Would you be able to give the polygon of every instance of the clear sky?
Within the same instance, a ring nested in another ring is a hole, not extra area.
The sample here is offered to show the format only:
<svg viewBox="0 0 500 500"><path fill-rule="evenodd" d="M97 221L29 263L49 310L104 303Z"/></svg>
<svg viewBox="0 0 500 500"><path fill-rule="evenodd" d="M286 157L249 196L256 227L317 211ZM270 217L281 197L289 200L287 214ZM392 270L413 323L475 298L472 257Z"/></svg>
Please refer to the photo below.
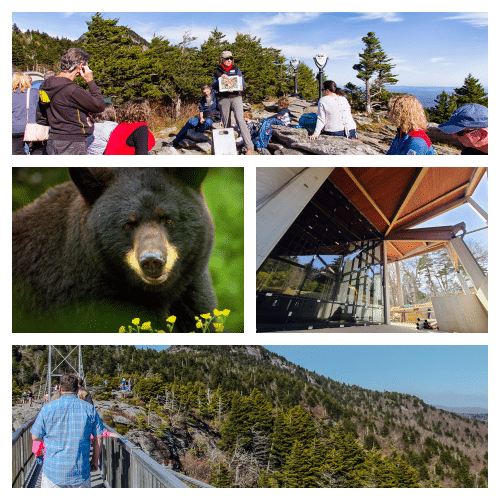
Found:
<svg viewBox="0 0 500 500"><path fill-rule="evenodd" d="M438 345L434 346L420 345L378 345L337 345L333 346L301 345L264 345L263 347L284 357L288 360L309 370L328 377L336 381L368 389L381 391L385 390L411 394L419 397L429 404L450 407L475 407L488 408L488 347L480 345ZM150 347L159 350L165 349L169 346L135 346L142 348Z"/></svg>
<svg viewBox="0 0 500 500"><path fill-rule="evenodd" d="M358 61L358 54L364 51L363 37L372 30L380 41L383 49L396 65L394 72L399 77L398 85L460 87L470 72L484 87L488 87L488 13L446 12L329 12L325 13L275 12L127 12L104 12L105 5L98 8L106 19L119 19L119 25L127 26L148 41L156 34L167 39L173 44L180 43L185 32L197 38L191 45L197 46L208 38L212 30L216 27L226 35L226 40L233 41L237 32L259 37L263 46L279 48L287 59L297 57L317 72L312 56L320 52L330 57L324 71L327 76L341 86L351 82L359 86L363 85L352 68ZM74 40L87 31L86 21L91 21L92 12L14 12L11 19L23 32L28 29L41 31L53 36L65 37ZM214 3L193 2L189 8L202 11L214 7ZM263 2L244 4L251 8L270 5ZM271 4L293 8L297 3ZM454 1L453 8L459 10L462 4ZM27 11L31 3L22 3ZM55 10L57 3L49 5ZM234 53L236 65L238 55ZM36 3L36 9L42 4Z"/></svg>

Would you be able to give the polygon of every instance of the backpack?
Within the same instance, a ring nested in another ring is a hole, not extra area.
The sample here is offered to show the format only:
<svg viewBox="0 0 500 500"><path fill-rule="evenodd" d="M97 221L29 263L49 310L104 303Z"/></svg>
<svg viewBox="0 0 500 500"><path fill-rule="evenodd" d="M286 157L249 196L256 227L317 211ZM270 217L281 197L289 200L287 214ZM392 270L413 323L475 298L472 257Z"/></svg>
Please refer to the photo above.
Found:
<svg viewBox="0 0 500 500"><path fill-rule="evenodd" d="M299 120L299 125L295 127L298 128L306 128L309 132L313 133L315 129L318 115L315 113L306 113L301 116Z"/></svg>
<svg viewBox="0 0 500 500"><path fill-rule="evenodd" d="M254 141L254 145L256 149L262 150L266 154L265 148L267 148L273 133L273 130L271 125L267 120L263 120L260 126L257 136Z"/></svg>
<svg viewBox="0 0 500 500"><path fill-rule="evenodd" d="M437 155L437 153L434 149L432 145L430 140L427 135L423 130L418 130L416 131L412 131L407 134L411 137L419 137L425 140L426 143L428 147L428 151L425 155Z"/></svg>

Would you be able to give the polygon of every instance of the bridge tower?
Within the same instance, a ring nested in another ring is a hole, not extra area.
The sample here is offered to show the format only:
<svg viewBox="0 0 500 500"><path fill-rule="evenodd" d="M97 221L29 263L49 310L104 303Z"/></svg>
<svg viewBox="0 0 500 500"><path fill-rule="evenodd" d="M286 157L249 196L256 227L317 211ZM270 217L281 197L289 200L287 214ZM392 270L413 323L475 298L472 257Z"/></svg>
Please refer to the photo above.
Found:
<svg viewBox="0 0 500 500"><path fill-rule="evenodd" d="M56 346L49 345L47 373L48 399L50 402L51 398L52 385L51 382L52 378L63 376L63 373L58 373L59 368L63 363L73 371L75 375L81 378L85 381L82 359L81 349L81 345L76 346L65 356L58 350ZM78 363L77 367L73 366L69 358L76 350ZM54 358L53 355L53 350L54 352Z"/></svg>

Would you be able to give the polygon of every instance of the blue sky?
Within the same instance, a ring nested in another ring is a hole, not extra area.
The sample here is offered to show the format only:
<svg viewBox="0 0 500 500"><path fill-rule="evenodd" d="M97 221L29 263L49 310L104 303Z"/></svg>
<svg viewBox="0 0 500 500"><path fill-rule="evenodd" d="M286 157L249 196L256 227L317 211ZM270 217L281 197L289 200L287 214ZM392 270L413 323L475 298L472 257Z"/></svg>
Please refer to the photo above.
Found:
<svg viewBox="0 0 500 500"><path fill-rule="evenodd" d="M264 345L263 347L282 356L294 363L339 382L379 391L395 391L418 396L429 404L452 407L488 407L488 347L480 345L437 345L433 346L419 345L414 346L386 345L338 345L334 346L300 345ZM169 346L149 346L160 350ZM148 346L137 346L143 348Z"/></svg>
<svg viewBox="0 0 500 500"><path fill-rule="evenodd" d="M232 41L238 32L258 37L264 46L279 48L287 58L297 57L317 72L312 57L321 51L330 58L324 70L328 77L343 87L349 81L359 86L363 85L352 68L358 61L358 54L365 49L361 39L370 31L374 31L383 49L396 65L394 72L399 78L398 85L461 87L470 72L484 87L488 87L488 13L445 12L384 12L330 12L326 13L270 12L162 12L122 13L101 11L106 19L119 19L119 24L127 26L150 42L154 34L163 36L173 44L179 43L187 30L198 39L191 45L198 45L208 38L215 26L226 35L226 40ZM12 14L12 21L23 31L29 29L43 31L50 35L76 39L88 29L85 21L90 21L94 12L74 12L18 12ZM204 9L215 5L197 2L191 7ZM461 4L453 3L454 7L459 8Z"/></svg>

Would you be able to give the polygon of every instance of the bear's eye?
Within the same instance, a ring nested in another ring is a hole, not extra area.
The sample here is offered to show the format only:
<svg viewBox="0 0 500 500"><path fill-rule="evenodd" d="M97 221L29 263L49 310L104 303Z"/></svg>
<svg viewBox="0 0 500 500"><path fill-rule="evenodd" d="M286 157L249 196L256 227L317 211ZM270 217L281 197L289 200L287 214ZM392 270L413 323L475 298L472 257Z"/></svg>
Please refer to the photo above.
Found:
<svg viewBox="0 0 500 500"><path fill-rule="evenodd" d="M132 217L124 224L125 229L130 229L134 228L137 224L137 219L136 217Z"/></svg>

